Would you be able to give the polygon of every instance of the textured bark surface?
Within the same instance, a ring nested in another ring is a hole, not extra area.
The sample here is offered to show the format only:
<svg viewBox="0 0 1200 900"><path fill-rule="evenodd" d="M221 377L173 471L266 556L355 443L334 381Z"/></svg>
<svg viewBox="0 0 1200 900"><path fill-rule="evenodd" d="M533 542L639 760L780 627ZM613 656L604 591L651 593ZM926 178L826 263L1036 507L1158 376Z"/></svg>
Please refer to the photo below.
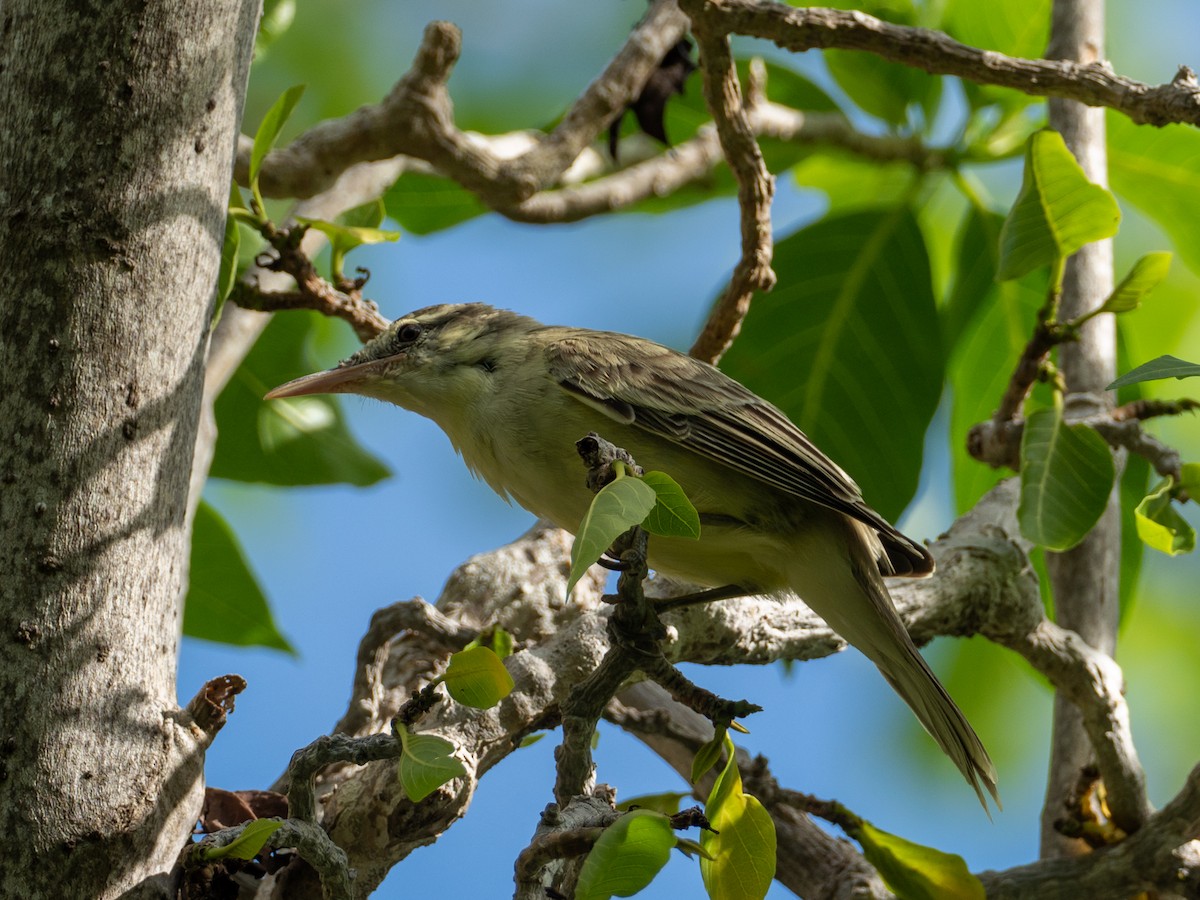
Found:
<svg viewBox="0 0 1200 900"><path fill-rule="evenodd" d="M0 873L0 895L27 898L72 896L163 896L166 874L195 817L202 787L203 735L176 706L175 680L180 604L188 563L187 495L229 177L258 8L257 0L194 2L111 0L71 6L21 0L0 4L0 266L0 418L0 702L0 832L9 836Z"/></svg>
<svg viewBox="0 0 1200 900"><path fill-rule="evenodd" d="M1054 597L1055 620L1059 625L1077 632L1088 644L1112 655L1119 617L1120 522L1118 496L1115 487L1107 508L1092 532L1078 546L1062 554L1047 554L1047 564ZM1046 798L1041 821L1041 854L1044 858L1087 851L1083 842L1065 838L1054 829L1054 822L1066 814L1065 802L1077 784L1080 770L1095 758L1078 709L1059 693L1054 702L1054 722ZM1088 404L1083 414L1101 412L1111 398L1101 393L1116 374L1116 334L1113 316L1099 316L1086 324L1079 343L1063 345L1059 357L1069 392L1094 396L1072 398L1071 405ZM1102 0L1055 0L1048 58L1093 62L1104 58L1104 10ZM1053 98L1049 103L1049 125L1060 132L1091 181L1107 186L1107 165L1104 110ZM1088 244L1066 262L1061 311L1063 321L1100 305L1113 287L1112 241L1108 240Z"/></svg>

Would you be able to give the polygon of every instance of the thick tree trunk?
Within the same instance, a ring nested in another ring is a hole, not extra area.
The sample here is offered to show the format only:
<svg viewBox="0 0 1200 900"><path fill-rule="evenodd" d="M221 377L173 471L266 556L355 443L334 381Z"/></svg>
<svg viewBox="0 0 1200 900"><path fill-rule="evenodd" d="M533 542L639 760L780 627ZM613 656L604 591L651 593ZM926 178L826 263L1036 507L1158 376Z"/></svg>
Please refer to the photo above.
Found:
<svg viewBox="0 0 1200 900"><path fill-rule="evenodd" d="M230 173L259 0L100 0L80 6L6 0L0 5L0 399L4 438L0 446L0 832L8 837L0 870L0 896L21 898L159 896L167 892L166 875L195 817L202 789L203 735L175 703L176 648L189 548L186 516L189 478Z"/></svg>

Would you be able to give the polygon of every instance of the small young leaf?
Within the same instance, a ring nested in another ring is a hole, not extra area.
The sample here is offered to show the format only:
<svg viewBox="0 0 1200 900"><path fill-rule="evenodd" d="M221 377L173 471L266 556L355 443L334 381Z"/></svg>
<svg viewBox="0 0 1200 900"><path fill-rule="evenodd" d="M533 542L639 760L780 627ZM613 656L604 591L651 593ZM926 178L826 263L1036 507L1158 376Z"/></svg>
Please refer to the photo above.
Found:
<svg viewBox="0 0 1200 900"><path fill-rule="evenodd" d="M525 748L534 745L546 737L547 732L540 732L527 735L520 741L518 748Z"/></svg>
<svg viewBox="0 0 1200 900"><path fill-rule="evenodd" d="M1121 313L1137 309L1141 302L1150 291L1166 278L1172 257L1171 252L1154 252L1144 255L1138 259L1123 280L1116 287L1099 310L1100 312Z"/></svg>
<svg viewBox="0 0 1200 900"><path fill-rule="evenodd" d="M879 872L890 889L905 900L984 900L985 892L982 883L969 871L965 862L961 857L915 843L878 829L864 820L852 836L862 844L865 857Z"/></svg>
<svg viewBox="0 0 1200 900"><path fill-rule="evenodd" d="M515 683L499 657L491 648L479 646L453 654L443 679L448 691L457 702L473 708L486 709L493 707L512 691Z"/></svg>
<svg viewBox="0 0 1200 900"><path fill-rule="evenodd" d="M1018 513L1022 534L1030 540L1049 549L1059 551L1068 549L1082 540L1104 511L1113 483L1114 471L1111 453L1103 439L1085 425L1066 425L1057 406L1036 410L1026 421L1021 450L1021 496Z"/></svg>
<svg viewBox="0 0 1200 900"><path fill-rule="evenodd" d="M1139 366L1115 380L1105 390L1114 390L1120 387L1140 382L1158 380L1173 377L1177 379L1200 376L1200 365L1182 360L1170 355L1164 355Z"/></svg>
<svg viewBox="0 0 1200 900"><path fill-rule="evenodd" d="M572 546L570 572L567 590L568 596L588 568L607 551L616 538L633 526L641 524L654 506L656 499L655 491L640 479L626 476L613 481L598 492L583 519Z"/></svg>
<svg viewBox="0 0 1200 900"><path fill-rule="evenodd" d="M492 635L492 649L500 659L504 659L513 654L514 648L514 641L512 635L500 626L496 626L493 630Z"/></svg>
<svg viewBox="0 0 1200 900"><path fill-rule="evenodd" d="M232 290L237 278L240 246L240 230L237 218L232 215L227 215L225 224L218 277L216 305L212 319L214 328L224 303Z"/></svg>
<svg viewBox="0 0 1200 900"><path fill-rule="evenodd" d="M228 845L206 849L201 854L204 859L209 860L228 858L251 860L259 854L269 837L283 825L283 821L268 818L254 820L246 824L240 835Z"/></svg>
<svg viewBox="0 0 1200 900"><path fill-rule="evenodd" d="M700 861L701 874L710 900L757 900L764 897L774 877L776 866L776 836L774 824L769 814L757 799L743 792L733 741L726 739L728 762L715 783L705 808L705 815L714 830L701 832L700 845L710 856Z"/></svg>
<svg viewBox="0 0 1200 900"><path fill-rule="evenodd" d="M1069 256L1088 243L1110 237L1117 232L1120 211L1114 196L1106 189L1089 181L1057 132L1043 130L1032 135L1027 148L1023 183L1015 203L1004 223L1000 237L1001 255L998 280L1010 280Z"/></svg>
<svg viewBox="0 0 1200 900"><path fill-rule="evenodd" d="M701 536L699 514L677 482L664 472L652 471L644 474L642 481L654 489L656 497L655 505L642 524L645 529L652 534L663 536L697 539Z"/></svg>
<svg viewBox="0 0 1200 900"><path fill-rule="evenodd" d="M208 503L201 501L197 509L193 526L188 592L185 600L182 631L185 636L239 646L262 646L281 650L294 655L295 651L276 626L268 602L247 562L233 531L221 515Z"/></svg>
<svg viewBox="0 0 1200 900"><path fill-rule="evenodd" d="M726 740L727 726L718 726L715 731L714 736L699 749L694 757L690 780L693 785L699 782L718 761Z"/></svg>
<svg viewBox="0 0 1200 900"><path fill-rule="evenodd" d="M631 896L646 887L666 863L676 843L676 836L666 815L650 810L636 810L623 815L604 830L583 863L574 896L578 900L608 900L611 896L626 897Z"/></svg>
<svg viewBox="0 0 1200 900"><path fill-rule="evenodd" d="M1181 466L1180 483L1180 487L1184 490L1194 499L1200 498L1200 463L1186 463Z"/></svg>
<svg viewBox="0 0 1200 900"><path fill-rule="evenodd" d="M335 278L342 277L344 257L348 252L361 245L398 241L400 232L380 229L376 227L353 226L298 216L297 221L321 232L329 238L331 249L331 269Z"/></svg>
<svg viewBox="0 0 1200 900"><path fill-rule="evenodd" d="M1195 549L1196 535L1194 530L1174 506L1171 497L1172 479L1163 479L1135 508L1136 527L1139 538L1150 547L1172 556L1191 552Z"/></svg>
<svg viewBox="0 0 1200 900"><path fill-rule="evenodd" d="M398 767L398 774L405 793L414 803L419 802L446 783L466 774L464 764L452 755L455 749L452 743L436 735L410 733L403 725L397 725L396 731L403 748Z"/></svg>
<svg viewBox="0 0 1200 900"><path fill-rule="evenodd" d="M714 857L697 842L693 840L685 838L677 838L676 845L676 849L690 858L697 857L708 860L714 860Z"/></svg>
<svg viewBox="0 0 1200 900"><path fill-rule="evenodd" d="M294 109L305 89L305 85L295 85L284 92L266 113L255 135L250 158L248 176L251 190L259 206L262 211L262 198L258 186L258 178L263 161L274 145L282 128Z"/></svg>

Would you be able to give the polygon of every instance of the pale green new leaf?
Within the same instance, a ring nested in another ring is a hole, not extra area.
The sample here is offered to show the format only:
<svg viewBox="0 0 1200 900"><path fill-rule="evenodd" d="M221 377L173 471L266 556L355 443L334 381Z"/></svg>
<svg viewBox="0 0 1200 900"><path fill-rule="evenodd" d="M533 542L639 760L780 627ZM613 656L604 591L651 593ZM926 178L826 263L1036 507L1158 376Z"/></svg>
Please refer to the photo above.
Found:
<svg viewBox="0 0 1200 900"><path fill-rule="evenodd" d="M630 811L636 809L648 809L667 815L673 815L679 812L680 803L683 799L692 796L686 792L665 792L658 794L637 796L624 801L618 804L617 808L622 811Z"/></svg>
<svg viewBox="0 0 1200 900"><path fill-rule="evenodd" d="M633 477L622 477L608 484L597 493L582 521L572 546L570 572L567 590L568 595L589 567L607 551L617 537L635 525L640 525L656 504L655 491L640 479Z"/></svg>
<svg viewBox="0 0 1200 900"><path fill-rule="evenodd" d="M699 539L701 530L699 514L677 482L664 472L652 471L645 473L642 480L654 490L656 497L655 505L642 524L649 533L663 536Z"/></svg>
<svg viewBox="0 0 1200 900"><path fill-rule="evenodd" d="M207 860L228 858L251 860L259 854L269 837L282 826L283 822L277 819L265 818L267 819L256 819L248 823L236 839L227 845L204 850L200 855Z"/></svg>
<svg viewBox="0 0 1200 900"><path fill-rule="evenodd" d="M1151 252L1138 259L1125 277L1112 292L1100 309L1101 312L1120 313L1135 310L1150 291L1166 278L1172 257L1171 252Z"/></svg>
<svg viewBox="0 0 1200 900"><path fill-rule="evenodd" d="M381 229L377 227L336 223L323 220L297 216L297 221L321 232L329 238L331 249L331 270L335 277L341 277L343 270L343 263L346 253L359 246L400 240L400 232Z"/></svg>
<svg viewBox="0 0 1200 900"><path fill-rule="evenodd" d="M1192 498L1200 498L1200 463L1186 463L1181 466L1180 481L1181 488L1187 492Z"/></svg>
<svg viewBox="0 0 1200 900"><path fill-rule="evenodd" d="M1027 418L1021 448L1021 494L1018 517L1022 533L1028 539L1051 550L1062 551L1074 546L1086 535L1104 510L1114 479L1112 456L1105 441L1091 429L1083 425L1066 426L1057 406L1037 410Z"/></svg>
<svg viewBox="0 0 1200 900"><path fill-rule="evenodd" d="M1114 390L1120 387L1140 382L1158 380L1174 377L1178 379L1200 376L1200 364L1191 363L1169 355L1164 355L1139 366L1115 380L1105 390Z"/></svg>
<svg viewBox="0 0 1200 900"><path fill-rule="evenodd" d="M1178 511L1171 499L1172 479L1163 479L1135 508L1135 519L1138 536L1147 545L1171 556L1191 552L1195 549L1196 535L1194 530Z"/></svg>
<svg viewBox="0 0 1200 900"><path fill-rule="evenodd" d="M727 726L717 725L713 737L698 749L693 760L690 783L694 785L699 782L718 761L726 739Z"/></svg>
<svg viewBox="0 0 1200 900"><path fill-rule="evenodd" d="M574 896L576 900L607 900L612 896L627 897L637 893L649 884L666 863L676 843L676 838L669 819L660 812L644 809L626 813L605 829L583 863Z"/></svg>
<svg viewBox="0 0 1200 900"><path fill-rule="evenodd" d="M415 803L421 801L447 782L467 774L463 763L453 755L455 748L451 742L435 735L410 733L403 725L397 725L396 732L402 743L402 753L398 766L398 773L404 793Z"/></svg>
<svg viewBox="0 0 1200 900"><path fill-rule="evenodd" d="M1089 181L1057 132L1043 130L1032 135L1027 148L1023 181L1018 197L1004 224L1001 234L1001 257L998 278L1005 280L1015 278L1069 256L1088 243L1110 237L1116 233L1120 218L1120 210L1114 197L1108 190Z"/></svg>
<svg viewBox="0 0 1200 900"><path fill-rule="evenodd" d="M305 91L305 85L295 85L284 92L265 114L255 135L249 162L248 177L251 190L261 211L263 206L262 198L258 185L258 179L262 163L274 145L281 130Z"/></svg>
<svg viewBox="0 0 1200 900"><path fill-rule="evenodd" d="M701 874L710 900L759 900L766 895L774 877L776 866L776 836L774 824L769 814L757 799L743 792L732 741L726 740L728 760L714 786L705 809L705 815L715 832L703 831L699 843L710 857L700 860Z"/></svg>
<svg viewBox="0 0 1200 900"><path fill-rule="evenodd" d="M879 872L888 886L902 900L984 900L985 892L982 883L968 869L964 860L959 856L918 844L876 828L864 820L853 835L863 847L864 856Z"/></svg>
<svg viewBox="0 0 1200 900"><path fill-rule="evenodd" d="M477 646L452 655L443 679L449 693L459 703L473 708L486 709L494 706L511 693L514 686L513 678L498 655L488 647Z"/></svg>

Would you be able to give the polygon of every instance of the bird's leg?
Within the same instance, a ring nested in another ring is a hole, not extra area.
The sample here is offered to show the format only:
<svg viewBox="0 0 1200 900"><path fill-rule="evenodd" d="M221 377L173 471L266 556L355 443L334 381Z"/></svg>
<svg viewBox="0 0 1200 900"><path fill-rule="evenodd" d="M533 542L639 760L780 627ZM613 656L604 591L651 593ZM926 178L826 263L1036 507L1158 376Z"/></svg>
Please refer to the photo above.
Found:
<svg viewBox="0 0 1200 900"><path fill-rule="evenodd" d="M732 598L745 596L754 593L741 586L737 585L727 585L687 594L656 603L655 608L657 612L662 613L683 607L702 604Z"/></svg>

